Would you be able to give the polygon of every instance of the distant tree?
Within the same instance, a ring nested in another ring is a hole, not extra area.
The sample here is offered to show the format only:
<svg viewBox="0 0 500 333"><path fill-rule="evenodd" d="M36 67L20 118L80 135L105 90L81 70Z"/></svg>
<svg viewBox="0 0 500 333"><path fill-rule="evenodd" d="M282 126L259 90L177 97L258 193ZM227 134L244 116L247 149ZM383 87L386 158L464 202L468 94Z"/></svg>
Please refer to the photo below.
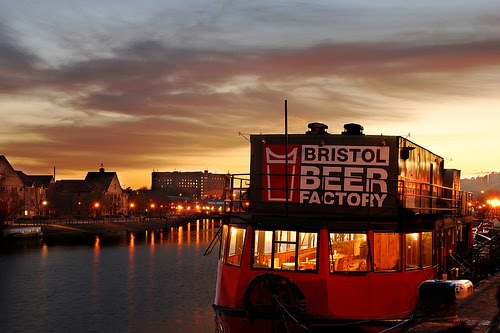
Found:
<svg viewBox="0 0 500 333"><path fill-rule="evenodd" d="M3 220L10 220L22 215L22 210L24 203L22 199L19 195L17 191L5 191L0 193L0 206L1 208L0 217L1 219L3 214Z"/></svg>
<svg viewBox="0 0 500 333"><path fill-rule="evenodd" d="M41 192L41 188L26 188L24 189L25 193L25 197L24 201L25 209L30 211L34 213L34 214L38 216L42 215L42 213L44 209L43 201L46 199L45 192Z"/></svg>

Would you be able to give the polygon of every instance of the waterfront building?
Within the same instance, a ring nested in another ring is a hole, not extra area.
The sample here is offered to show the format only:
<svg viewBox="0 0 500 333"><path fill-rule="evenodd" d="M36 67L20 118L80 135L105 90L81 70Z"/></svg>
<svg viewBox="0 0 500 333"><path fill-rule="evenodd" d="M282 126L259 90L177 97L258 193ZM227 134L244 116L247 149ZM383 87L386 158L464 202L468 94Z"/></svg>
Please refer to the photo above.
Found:
<svg viewBox="0 0 500 333"><path fill-rule="evenodd" d="M50 211L54 216L75 217L80 217L85 218L91 215L92 199L92 190L84 180L58 180L51 186L49 191Z"/></svg>
<svg viewBox="0 0 500 333"><path fill-rule="evenodd" d="M4 155L0 155L0 220L39 217L47 214L47 191L49 187L54 181L53 175L28 175L21 171L15 170Z"/></svg>
<svg viewBox="0 0 500 333"><path fill-rule="evenodd" d="M55 182L50 191L51 212L55 215L69 217L77 217L82 218L104 216L115 216L128 214L128 194L122 189L116 172L107 172L102 165L98 172L88 172L84 180L60 180Z"/></svg>
<svg viewBox="0 0 500 333"><path fill-rule="evenodd" d="M127 213L128 199L127 201L128 195L122 188L116 172L107 172L102 165L98 172L88 172L85 181L93 190L93 191L102 194L100 199L103 211L102 214L115 216L115 215Z"/></svg>
<svg viewBox="0 0 500 333"><path fill-rule="evenodd" d="M177 171L171 172L152 172L152 190L164 192L171 196L181 196L189 198L193 200L218 199L223 198L226 184L227 176L226 174L221 174L211 173L206 170L205 171L191 172L181 172Z"/></svg>

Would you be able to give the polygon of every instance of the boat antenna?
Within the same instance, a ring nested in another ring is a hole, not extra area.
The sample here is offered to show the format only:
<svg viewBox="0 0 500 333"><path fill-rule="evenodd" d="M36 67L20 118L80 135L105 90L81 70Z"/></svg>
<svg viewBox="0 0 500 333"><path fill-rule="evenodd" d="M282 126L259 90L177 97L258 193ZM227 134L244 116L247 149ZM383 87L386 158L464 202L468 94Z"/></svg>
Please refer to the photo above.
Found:
<svg viewBox="0 0 500 333"><path fill-rule="evenodd" d="M289 196L288 191L289 193L288 178L288 129L287 100L285 100L284 103L284 109L285 115L284 113L285 141L285 199L286 197L285 204L285 217L288 217L288 210Z"/></svg>

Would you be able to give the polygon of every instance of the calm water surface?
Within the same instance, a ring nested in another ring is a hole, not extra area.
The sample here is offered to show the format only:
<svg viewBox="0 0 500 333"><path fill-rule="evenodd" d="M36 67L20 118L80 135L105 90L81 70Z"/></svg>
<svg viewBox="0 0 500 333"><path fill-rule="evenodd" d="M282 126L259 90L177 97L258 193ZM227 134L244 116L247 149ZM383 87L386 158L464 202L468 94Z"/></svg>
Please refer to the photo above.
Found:
<svg viewBox="0 0 500 333"><path fill-rule="evenodd" d="M210 256L202 256L219 227L219 221L192 222L189 226L167 232L153 231L135 234L121 232L87 240L75 239L66 244L56 241L22 241L0 245L0 332L214 332L214 325L212 305L215 292L217 257L216 249Z"/></svg>

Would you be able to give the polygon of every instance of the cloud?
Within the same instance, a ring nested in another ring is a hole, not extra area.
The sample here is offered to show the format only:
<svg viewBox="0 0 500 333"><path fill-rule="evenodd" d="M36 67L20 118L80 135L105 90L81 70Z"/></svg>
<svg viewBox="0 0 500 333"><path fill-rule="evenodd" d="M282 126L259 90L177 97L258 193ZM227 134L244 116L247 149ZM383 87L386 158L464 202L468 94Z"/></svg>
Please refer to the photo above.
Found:
<svg viewBox="0 0 500 333"><path fill-rule="evenodd" d="M65 61L49 62L38 52L26 46L9 26L0 23L0 108L32 117L35 113L43 115L44 122L20 122L0 133L9 138L2 143L2 154L32 159L35 172L43 165L55 165L72 170L85 170L102 162L126 170L157 167L177 169L182 165L203 168L215 156L233 156L235 149L248 149L248 144L237 132L253 133L275 131L283 126L283 100L289 100L292 132L305 132L307 122L318 121L341 123L355 119L389 121L396 118L411 121L416 114L406 106L408 101L445 100L493 94L500 69L500 39L486 34L480 38L468 35L421 32L412 35L405 31L385 39L336 41L323 32L319 38L293 43L288 39L275 38L283 29L273 30L259 41L251 31L242 42L234 42L244 29L240 26L234 34L227 27L237 23L235 12L243 7L222 2L209 13L193 21L188 20L177 30L157 29L182 19L162 23L163 10L150 21L155 29L141 26L128 38L123 34L114 39L101 28L95 31L97 43L85 45L94 38L90 33L59 39L60 46L69 48L69 54L82 50L81 56L61 58ZM247 8L256 21L282 28L293 14L290 8L282 17L278 7L266 12L259 6ZM32 100L44 100L42 114L39 103L28 112L8 99L20 100L28 106ZM308 19L299 23L311 22L311 16L324 14L308 6ZM23 140L15 133L29 133L33 140ZM357 11L338 8L348 17ZM84 36L81 48L77 47L78 36ZM242 24L248 28L253 22L247 18ZM494 23L499 18L489 15L488 19ZM330 133L342 130L331 125ZM350 20L343 16L335 18L342 22ZM151 35L144 37L144 31L152 31ZM109 40L107 48L98 47ZM261 31L265 31L270 31L267 24ZM369 11L363 11L366 20ZM110 24L115 32L118 26Z"/></svg>
<svg viewBox="0 0 500 333"><path fill-rule="evenodd" d="M278 101L291 97L298 92L332 104L333 112L340 115L355 110L369 114L378 107L374 95L402 98L441 94L453 95L478 94L467 86L468 77L478 70L498 67L500 63L500 40L490 40L454 43L446 45L409 45L393 42L375 43L324 44L302 49L242 50L226 51L171 48L159 41L146 40L131 43L121 48L115 49L110 57L92 59L65 64L57 68L38 69L33 63L37 58L19 48L9 47L20 54L21 64L30 64L10 71L4 82L18 82L17 91L34 90L50 92L58 107L79 110L91 117L97 117L105 111L135 117L139 120L149 117L168 119L186 119L185 123L196 130L204 127L217 128L217 119L228 117L238 120L255 118ZM30 80L24 87L18 83L27 66L37 80ZM303 102L303 108L322 114L323 103ZM112 124L131 119L108 119ZM205 119L196 125L192 119ZM367 101L361 103L360 94Z"/></svg>
<svg viewBox="0 0 500 333"><path fill-rule="evenodd" d="M34 74L36 74L36 64L40 62L40 59L17 41L13 32L4 24L0 23L0 93L10 92L30 86Z"/></svg>
<svg viewBox="0 0 500 333"><path fill-rule="evenodd" d="M355 44L325 44L303 49L270 50L264 51L236 50L229 52L210 50L171 49L159 41L145 41L132 43L123 48L114 50L112 57L91 59L67 64L58 68L36 70L31 66L32 79L24 87L18 83L26 66L11 70L4 81L11 86L17 86L18 90L29 89L45 89L64 93L66 102L70 106L91 112L102 110L139 115L160 115L166 113L186 113L186 108L221 105L234 109L236 103L241 107L245 102L245 97L255 99L258 91L268 95L281 96L301 87L304 81L317 79L318 90L322 78L338 78L341 84L353 86L370 92L385 93L395 96L413 91L419 93L448 93L463 94L461 78L465 81L476 70L499 67L500 39L456 43L444 45L407 45L395 42ZM246 86L234 87L233 91L219 92L243 77L252 78ZM239 103L230 102L236 96ZM33 61L25 52L25 59Z"/></svg>

